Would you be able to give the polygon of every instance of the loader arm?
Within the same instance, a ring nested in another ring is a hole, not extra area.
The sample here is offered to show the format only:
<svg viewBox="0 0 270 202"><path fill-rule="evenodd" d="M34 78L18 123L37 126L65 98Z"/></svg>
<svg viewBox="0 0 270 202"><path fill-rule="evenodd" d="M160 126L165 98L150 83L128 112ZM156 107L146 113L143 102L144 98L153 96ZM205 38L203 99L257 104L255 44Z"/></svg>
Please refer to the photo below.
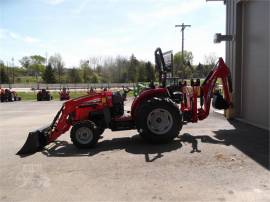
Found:
<svg viewBox="0 0 270 202"><path fill-rule="evenodd" d="M58 138L59 136L63 134L69 130L71 125L72 125L73 120L73 116L77 108L83 105L88 106L95 105L102 105L103 108L103 106L108 104L106 98L105 92L103 93L96 93L89 95L73 99L68 101L64 103L62 107L55 117L51 125L51 131L48 136L48 143L52 142Z"/></svg>
<svg viewBox="0 0 270 202"><path fill-rule="evenodd" d="M213 91L217 80L219 77L222 81L223 86L224 98L228 105L230 106L232 105L231 98L232 86L230 74L230 70L224 62L222 58L219 58L218 62L217 63L211 71L201 86L201 90L200 97L202 101L203 99L203 107L201 107L198 111L198 119L201 120L205 119L209 114L211 101L211 96Z"/></svg>
<svg viewBox="0 0 270 202"><path fill-rule="evenodd" d="M73 123L76 123L76 120L74 120L74 116L76 113L77 108L82 107L92 107L96 109L94 110L99 110L105 108L103 107L111 106L111 92L101 92L99 93L93 93L90 95L84 96L67 101L63 105L54 118L51 124L47 127L42 128L32 132L30 132L25 143L21 149L17 153L18 155L22 155L34 153L42 149L47 145L55 140L61 135L68 131Z"/></svg>

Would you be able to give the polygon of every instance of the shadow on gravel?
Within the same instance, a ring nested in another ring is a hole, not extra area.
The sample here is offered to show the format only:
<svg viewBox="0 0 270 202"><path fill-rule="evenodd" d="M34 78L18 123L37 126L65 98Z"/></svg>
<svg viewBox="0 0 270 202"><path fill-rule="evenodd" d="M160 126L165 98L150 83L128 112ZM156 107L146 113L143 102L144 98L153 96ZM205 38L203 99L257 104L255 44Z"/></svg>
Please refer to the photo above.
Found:
<svg viewBox="0 0 270 202"><path fill-rule="evenodd" d="M183 142L186 143L186 142L191 144L192 145L192 149L190 153L199 152L201 152L202 151L198 149L198 143L197 139L200 139L202 143L218 144L229 145L227 141L221 140L223 141L215 139L207 135L198 136L194 136L188 133L184 133L184 134L178 137L182 143Z"/></svg>
<svg viewBox="0 0 270 202"><path fill-rule="evenodd" d="M232 145L238 149L258 163L267 169L270 170L269 158L269 132L265 130L234 120L229 122L235 127L235 129L229 130L222 130L214 131L215 135L215 137L228 143Z"/></svg>
<svg viewBox="0 0 270 202"><path fill-rule="evenodd" d="M179 149L183 146L179 140L175 140L167 144L157 145L159 144L152 144L146 143L139 135L135 135L130 137L115 138L111 140L106 140L99 142L95 148L91 149L78 149L72 144L65 141L57 141L41 152L48 157L63 157L86 156L92 156L104 152L116 150L124 150L129 153L137 155L145 155L145 162L152 162L164 156L164 153Z"/></svg>
<svg viewBox="0 0 270 202"><path fill-rule="evenodd" d="M218 140L206 135L198 136L193 136L189 133L185 133L173 141L167 144L160 144L162 145L154 144L150 144L144 141L139 135L135 135L131 137L115 138L111 140L106 140L99 142L95 148L91 149L77 149L74 145L69 143L66 141L57 141L53 143L48 147L41 152L48 157L60 157L83 156L92 156L103 152L117 150L124 150L129 153L134 154L145 155L145 162L152 162L159 158L162 158L164 155L164 153L179 149L183 146L181 142L186 143L190 143L192 147L191 153L198 152L202 152L198 148L198 143L197 139L199 139L204 143L217 144L221 144L228 145L226 141L222 141ZM154 155L154 157L150 157Z"/></svg>

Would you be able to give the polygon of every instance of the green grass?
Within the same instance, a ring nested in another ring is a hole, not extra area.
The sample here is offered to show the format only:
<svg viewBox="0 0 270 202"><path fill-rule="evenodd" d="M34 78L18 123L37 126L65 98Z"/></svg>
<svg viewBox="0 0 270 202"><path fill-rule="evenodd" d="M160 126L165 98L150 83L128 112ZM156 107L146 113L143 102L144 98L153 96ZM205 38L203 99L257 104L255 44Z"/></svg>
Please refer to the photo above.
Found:
<svg viewBox="0 0 270 202"><path fill-rule="evenodd" d="M36 98L36 94L33 92L17 92L17 96L21 97L22 101L31 100L35 100Z"/></svg>
<svg viewBox="0 0 270 202"><path fill-rule="evenodd" d="M17 92L17 94L20 98L21 96L22 101L32 101L36 100L36 97L37 91L35 92ZM70 96L71 98L75 98L86 95L88 94L84 91L72 91L70 92ZM59 95L58 91L52 91L49 93L53 96L53 100L59 100ZM133 96L133 91L130 91L127 96L129 96L127 97Z"/></svg>
<svg viewBox="0 0 270 202"><path fill-rule="evenodd" d="M36 83L37 82L36 77L30 76L22 76L20 77L16 77L15 80L16 83L27 83L25 84L30 83ZM40 77L38 77L38 80L40 81L43 79Z"/></svg>
<svg viewBox="0 0 270 202"><path fill-rule="evenodd" d="M17 92L17 94L20 98L21 96L22 101L31 101L36 100L36 96L37 92ZM70 97L73 98L79 97L85 95L86 95L88 94L84 91L71 91L70 93ZM52 91L54 92L50 92L53 97L53 100L59 100L59 95L58 91Z"/></svg>

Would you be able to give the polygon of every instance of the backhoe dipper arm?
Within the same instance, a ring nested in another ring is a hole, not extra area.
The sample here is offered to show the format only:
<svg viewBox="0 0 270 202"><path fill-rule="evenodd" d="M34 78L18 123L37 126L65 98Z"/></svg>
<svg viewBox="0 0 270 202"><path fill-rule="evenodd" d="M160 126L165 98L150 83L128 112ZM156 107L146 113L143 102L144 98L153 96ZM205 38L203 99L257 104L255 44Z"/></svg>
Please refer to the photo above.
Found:
<svg viewBox="0 0 270 202"><path fill-rule="evenodd" d="M203 96L203 108L198 109L198 119L201 120L205 119L209 114L210 107L211 101L211 95L215 87L216 82L218 78L221 78L223 86L224 98L228 105L231 106L231 104L232 106L230 93L232 92L232 86L231 82L230 71L226 64L224 62L222 58L219 58L218 62L217 63L211 71L201 86L201 96Z"/></svg>

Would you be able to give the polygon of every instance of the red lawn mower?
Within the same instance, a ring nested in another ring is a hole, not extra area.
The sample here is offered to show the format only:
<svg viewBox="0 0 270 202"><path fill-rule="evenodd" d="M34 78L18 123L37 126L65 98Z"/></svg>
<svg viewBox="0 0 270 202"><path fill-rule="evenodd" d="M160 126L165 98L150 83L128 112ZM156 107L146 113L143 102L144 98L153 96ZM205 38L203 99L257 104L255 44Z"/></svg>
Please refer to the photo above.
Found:
<svg viewBox="0 0 270 202"><path fill-rule="evenodd" d="M60 101L67 100L71 99L70 98L70 95L68 90L66 88L62 88L64 89L60 90L59 95Z"/></svg>
<svg viewBox="0 0 270 202"><path fill-rule="evenodd" d="M56 115L50 126L29 133L28 137L25 144L17 154L22 155L34 153L40 150L66 132L71 128L70 137L74 145L79 148L90 148L95 146L104 130L108 128L114 131L137 129L140 135L149 142L154 143L166 143L178 136L184 122L196 122L204 119L208 116L210 107L212 92L218 78L222 79L225 100L222 95L214 96L215 101L213 105L225 109L231 106L230 92L232 91L228 68L221 57L201 86L198 82L193 82L190 87L181 83L177 86L167 86L167 73L171 71L172 64L172 60L166 60L163 58L168 58L158 47L155 52L156 69L159 70L160 86L156 87L152 85L148 88L144 89L133 101L130 112L124 112L124 105L125 95L118 92L104 91L98 92L74 99L65 102ZM200 108L197 107L197 98L200 98Z"/></svg>
<svg viewBox="0 0 270 202"><path fill-rule="evenodd" d="M49 101L53 99L53 98L50 93L51 92L45 89L40 89L42 90L38 91L37 96L37 101Z"/></svg>

